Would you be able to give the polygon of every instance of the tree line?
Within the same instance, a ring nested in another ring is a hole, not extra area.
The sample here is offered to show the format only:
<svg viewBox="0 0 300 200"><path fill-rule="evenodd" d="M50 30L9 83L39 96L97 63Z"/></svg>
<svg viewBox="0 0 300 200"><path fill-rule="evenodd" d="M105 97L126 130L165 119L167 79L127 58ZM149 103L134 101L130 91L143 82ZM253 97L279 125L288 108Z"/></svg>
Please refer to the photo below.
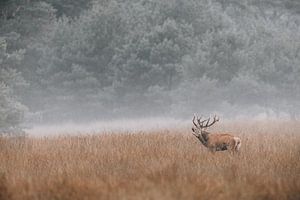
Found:
<svg viewBox="0 0 300 200"><path fill-rule="evenodd" d="M250 0L107 0L67 0L63 1L53 0L7 0L0 2L0 126L3 130L18 126L23 122L56 122L64 119L77 121L121 117L174 116L187 116L195 112L206 114L213 112L222 113L229 117L240 115L253 115L262 112L272 115L286 114L294 118L299 117L300 105L300 3L296 0L268 0L264 1Z"/></svg>

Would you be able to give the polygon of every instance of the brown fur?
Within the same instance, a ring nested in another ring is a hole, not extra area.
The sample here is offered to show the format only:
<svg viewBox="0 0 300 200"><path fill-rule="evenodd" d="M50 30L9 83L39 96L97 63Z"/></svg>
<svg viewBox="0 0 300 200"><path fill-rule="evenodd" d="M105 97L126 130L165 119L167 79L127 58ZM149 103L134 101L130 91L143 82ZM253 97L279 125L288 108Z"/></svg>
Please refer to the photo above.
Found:
<svg viewBox="0 0 300 200"><path fill-rule="evenodd" d="M192 128L194 136L196 136L202 144L206 147L212 152L229 150L229 151L234 153L239 151L240 145L241 147L241 142L240 138L234 136L226 133L218 133L212 134L209 132L205 131L206 128L212 125L219 120L215 117L213 122L209 125L203 126L203 122L208 121L206 120L202 122L201 122L199 118L198 122L198 126L194 121L195 117L194 116L193 122L195 126L195 127Z"/></svg>
<svg viewBox="0 0 300 200"><path fill-rule="evenodd" d="M202 134L198 136L196 136L204 146L208 148L211 152L219 151L223 151L228 150L233 152L237 152L239 151L240 139L232 135L224 133L214 134L209 134L211 133L204 131L206 132L202 132Z"/></svg>
<svg viewBox="0 0 300 200"><path fill-rule="evenodd" d="M208 147L210 151L218 151L227 150L234 151L238 151L236 147L237 146L236 142L237 143L235 139L234 141L234 136L233 136L229 134L212 134L208 136L207 149ZM226 146L226 149L223 148Z"/></svg>

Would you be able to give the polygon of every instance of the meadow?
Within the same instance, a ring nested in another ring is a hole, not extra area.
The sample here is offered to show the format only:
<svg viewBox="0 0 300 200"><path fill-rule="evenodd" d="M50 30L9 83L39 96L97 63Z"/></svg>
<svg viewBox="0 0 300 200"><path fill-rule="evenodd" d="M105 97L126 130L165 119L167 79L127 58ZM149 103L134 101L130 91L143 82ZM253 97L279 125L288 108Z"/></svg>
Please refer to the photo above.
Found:
<svg viewBox="0 0 300 200"><path fill-rule="evenodd" d="M0 137L0 199L27 200L40 200L113 199L226 199L259 199L300 200L300 123L296 121L289 121L265 120L263 121L240 121L221 123L213 127L212 131L223 132L228 132L240 137L242 141L240 154L233 155L225 151L213 154L207 151L191 133L190 126L164 128L156 130L89 133L85 134L36 137L12 138Z"/></svg>

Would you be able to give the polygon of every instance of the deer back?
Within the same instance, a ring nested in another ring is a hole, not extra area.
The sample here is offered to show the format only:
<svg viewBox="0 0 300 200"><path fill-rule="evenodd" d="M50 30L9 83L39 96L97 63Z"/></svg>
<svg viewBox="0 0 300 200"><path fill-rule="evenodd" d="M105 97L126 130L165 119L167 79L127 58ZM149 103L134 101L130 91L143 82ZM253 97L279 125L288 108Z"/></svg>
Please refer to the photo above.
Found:
<svg viewBox="0 0 300 200"><path fill-rule="evenodd" d="M233 136L229 134L222 133L220 134L209 134L208 137L207 146L211 148L215 148L220 147L227 146L231 148L233 148L234 147L236 142L235 141L234 136Z"/></svg>

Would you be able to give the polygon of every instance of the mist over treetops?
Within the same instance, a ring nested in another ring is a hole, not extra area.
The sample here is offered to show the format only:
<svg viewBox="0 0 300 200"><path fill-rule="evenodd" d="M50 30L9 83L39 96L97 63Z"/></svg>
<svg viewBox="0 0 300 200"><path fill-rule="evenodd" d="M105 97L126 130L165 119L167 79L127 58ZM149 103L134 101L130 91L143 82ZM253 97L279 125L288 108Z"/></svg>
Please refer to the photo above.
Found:
<svg viewBox="0 0 300 200"><path fill-rule="evenodd" d="M189 117L195 112L204 114L219 113L227 117L241 115L254 116L260 113L275 116L285 115L295 119L300 115L300 3L296 0L162 0L79 0L75 1L69 0L62 1L54 0L8 0L0 2L0 129L15 127L24 122L58 122L64 120L85 121L99 119L111 119L121 117L141 117L154 116Z"/></svg>

